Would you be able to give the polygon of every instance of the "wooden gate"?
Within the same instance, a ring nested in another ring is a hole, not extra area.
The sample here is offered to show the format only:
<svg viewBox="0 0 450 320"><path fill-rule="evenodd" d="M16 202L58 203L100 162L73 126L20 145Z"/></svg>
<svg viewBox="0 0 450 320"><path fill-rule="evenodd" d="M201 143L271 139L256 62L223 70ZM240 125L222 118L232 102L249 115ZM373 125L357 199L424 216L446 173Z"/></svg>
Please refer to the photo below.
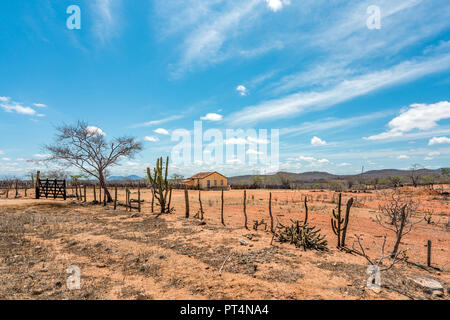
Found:
<svg viewBox="0 0 450 320"><path fill-rule="evenodd" d="M37 179L36 192L36 199L40 199L42 197L48 198L49 196L55 198L53 199L59 198L63 198L65 201L67 197L66 190L66 180L48 179Z"/></svg>

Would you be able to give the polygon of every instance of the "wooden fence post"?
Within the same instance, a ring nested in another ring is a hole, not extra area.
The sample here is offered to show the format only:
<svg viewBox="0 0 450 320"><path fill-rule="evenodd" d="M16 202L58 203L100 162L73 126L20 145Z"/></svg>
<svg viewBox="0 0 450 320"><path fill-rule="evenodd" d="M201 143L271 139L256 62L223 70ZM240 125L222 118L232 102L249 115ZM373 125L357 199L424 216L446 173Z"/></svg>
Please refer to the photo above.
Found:
<svg viewBox="0 0 450 320"><path fill-rule="evenodd" d="M114 210L116 210L117 206L117 185L115 188L114 206Z"/></svg>
<svg viewBox="0 0 450 320"><path fill-rule="evenodd" d="M154 202L155 196L153 188L151 189L152 193L152 197L151 208L151 212L154 213Z"/></svg>
<svg viewBox="0 0 450 320"><path fill-rule="evenodd" d="M138 211L140 214L141 210L141 203L140 199L141 201L140 190L140 185L138 188Z"/></svg>
<svg viewBox="0 0 450 320"><path fill-rule="evenodd" d="M200 219L203 220L204 216L203 208L201 198L201 191L199 188L199 197L200 213Z"/></svg>
<svg viewBox="0 0 450 320"><path fill-rule="evenodd" d="M78 182L77 178L74 178L75 186L76 199L79 200L78 184Z"/></svg>
<svg viewBox="0 0 450 320"><path fill-rule="evenodd" d="M189 205L189 197L188 193L187 186L185 186L184 195L185 193L185 218L189 218L189 213L190 215L189 208L190 210Z"/></svg>
<svg viewBox="0 0 450 320"><path fill-rule="evenodd" d="M86 204L87 200L87 187L85 183L84 185L84 201Z"/></svg>
<svg viewBox="0 0 450 320"><path fill-rule="evenodd" d="M269 200L269 213L271 221L271 230L272 234L274 232L273 223L273 217L271 207L272 198L272 194L270 191Z"/></svg>
<svg viewBox="0 0 450 320"><path fill-rule="evenodd" d="M40 171L37 171L36 177L35 190L35 197L36 199L40 199Z"/></svg>
<svg viewBox="0 0 450 320"><path fill-rule="evenodd" d="M18 184L18 179L16 179L15 184L15 198L18 198L19 197Z"/></svg>
<svg viewBox="0 0 450 320"><path fill-rule="evenodd" d="M428 240L427 247L427 266L430 267L431 265L431 250L432 244L431 240Z"/></svg>
<svg viewBox="0 0 450 320"><path fill-rule="evenodd" d="M128 189L126 186L125 191L125 198L126 196L125 200L125 203L126 211L128 211Z"/></svg>
<svg viewBox="0 0 450 320"><path fill-rule="evenodd" d="M224 218L224 191L222 188L221 193L221 222L225 227Z"/></svg>
<svg viewBox="0 0 450 320"><path fill-rule="evenodd" d="M245 229L248 229L247 224L247 220L246 205L246 190L244 190L243 208L244 214L245 219L244 224Z"/></svg>
<svg viewBox="0 0 450 320"><path fill-rule="evenodd" d="M95 204L97 202L96 191L96 186L94 183L93 187L94 201Z"/></svg>

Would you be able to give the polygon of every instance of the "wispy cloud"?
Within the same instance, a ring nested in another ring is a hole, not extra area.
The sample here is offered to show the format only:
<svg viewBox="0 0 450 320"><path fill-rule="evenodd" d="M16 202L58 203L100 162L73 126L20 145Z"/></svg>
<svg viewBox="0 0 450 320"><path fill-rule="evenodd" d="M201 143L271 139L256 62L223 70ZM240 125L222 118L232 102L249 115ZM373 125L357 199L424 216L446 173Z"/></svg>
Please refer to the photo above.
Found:
<svg viewBox="0 0 450 320"><path fill-rule="evenodd" d="M280 134L285 135L296 136L308 133L314 133L316 134L323 131L327 131L327 132L346 129L359 126L366 123L382 118L386 117L394 113L390 111L386 110L382 112L376 112L364 115L351 117L347 118L326 118L311 122L304 122L297 126L293 127L289 127L280 129Z"/></svg>
<svg viewBox="0 0 450 320"><path fill-rule="evenodd" d="M450 68L450 53L424 59L417 59L403 62L388 69L373 72L340 82L339 84L328 90L322 91L301 92L289 95L283 98L266 101L254 106L247 107L240 111L233 113L228 117L228 121L238 124L291 117L302 113L320 110L382 88L413 80L425 75L445 70Z"/></svg>
<svg viewBox="0 0 450 320"><path fill-rule="evenodd" d="M180 56L178 62L171 64L173 78L182 77L186 72L216 64L237 57L250 58L265 54L269 51L283 49L283 43L275 37L271 38L266 37L263 42L260 38L250 44L245 38L254 31L253 27L259 23L265 14L277 14L273 11L278 11L291 2L287 0L272 0L268 1L262 0L234 1L208 0L187 0L185 1L174 1L160 2L155 5L160 24L160 34L161 38L174 37L180 38L181 44L179 48Z"/></svg>
<svg viewBox="0 0 450 320"><path fill-rule="evenodd" d="M93 30L95 35L102 43L106 43L112 38L119 34L120 16L119 12L120 12L122 4L122 0L93 0L91 4L94 17L93 26Z"/></svg>
<svg viewBox="0 0 450 320"><path fill-rule="evenodd" d="M140 127L144 127L158 125L165 123L183 118L183 115L173 115L175 116L170 116L162 119L154 120L139 124L134 125L132 126L133 128Z"/></svg>

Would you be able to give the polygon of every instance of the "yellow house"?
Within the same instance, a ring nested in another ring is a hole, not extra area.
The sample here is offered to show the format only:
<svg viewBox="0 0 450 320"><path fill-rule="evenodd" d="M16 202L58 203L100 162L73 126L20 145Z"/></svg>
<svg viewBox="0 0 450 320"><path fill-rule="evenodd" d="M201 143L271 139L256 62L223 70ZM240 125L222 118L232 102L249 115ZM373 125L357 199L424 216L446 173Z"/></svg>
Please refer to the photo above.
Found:
<svg viewBox="0 0 450 320"><path fill-rule="evenodd" d="M190 187L198 187L201 189L215 189L215 188L219 189L228 188L228 182L227 177L217 172L201 172L185 180L182 180L181 183Z"/></svg>

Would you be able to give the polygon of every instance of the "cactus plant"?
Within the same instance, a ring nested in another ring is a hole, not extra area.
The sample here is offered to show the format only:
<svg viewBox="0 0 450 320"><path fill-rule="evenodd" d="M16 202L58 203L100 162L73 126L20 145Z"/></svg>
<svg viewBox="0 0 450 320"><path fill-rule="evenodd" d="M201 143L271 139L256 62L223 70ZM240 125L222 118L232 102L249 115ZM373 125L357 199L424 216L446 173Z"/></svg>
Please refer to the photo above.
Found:
<svg viewBox="0 0 450 320"><path fill-rule="evenodd" d="M172 189L168 181L168 173L169 157L167 157L165 167L163 164L163 159L162 157L157 160L156 166L153 170L153 175L149 167L147 169L147 173L153 192L154 196L160 204L161 210L161 214L165 213L169 213L173 210L170 207L170 201L171 197ZM169 201L167 200L169 196Z"/></svg>
<svg viewBox="0 0 450 320"><path fill-rule="evenodd" d="M295 245L297 247L303 247L304 250L308 249L312 249L320 251L327 251L327 240L325 240L325 236L321 236L319 232L322 231L314 226L309 226L308 224L302 223L302 224L298 221L291 220L292 224L291 226L284 226L281 222L277 228L277 232L273 235L277 237L279 242L288 242Z"/></svg>
<svg viewBox="0 0 450 320"><path fill-rule="evenodd" d="M337 248L341 248L345 247L345 240L347 227L348 225L350 210L353 203L353 198L349 199L346 206L346 213L344 218L341 218L341 212L342 194L340 193L338 198L337 215L333 208L332 213L331 224L333 232L337 235Z"/></svg>

